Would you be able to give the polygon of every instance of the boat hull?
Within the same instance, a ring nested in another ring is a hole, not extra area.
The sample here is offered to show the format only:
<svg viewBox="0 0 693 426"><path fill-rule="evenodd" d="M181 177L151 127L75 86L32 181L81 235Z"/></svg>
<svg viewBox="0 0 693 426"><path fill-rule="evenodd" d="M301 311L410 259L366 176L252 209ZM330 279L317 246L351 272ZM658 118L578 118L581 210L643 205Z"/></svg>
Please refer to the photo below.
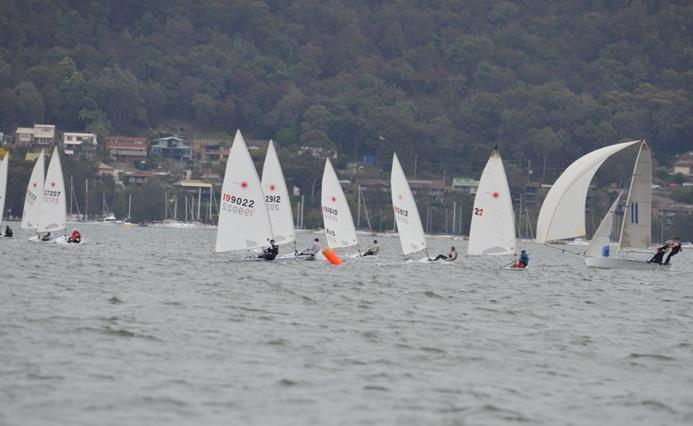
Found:
<svg viewBox="0 0 693 426"><path fill-rule="evenodd" d="M620 269L643 270L658 270L668 268L670 265L662 265L654 263L648 263L647 261L630 259L619 257L586 257L584 259L586 266L591 268L610 269Z"/></svg>

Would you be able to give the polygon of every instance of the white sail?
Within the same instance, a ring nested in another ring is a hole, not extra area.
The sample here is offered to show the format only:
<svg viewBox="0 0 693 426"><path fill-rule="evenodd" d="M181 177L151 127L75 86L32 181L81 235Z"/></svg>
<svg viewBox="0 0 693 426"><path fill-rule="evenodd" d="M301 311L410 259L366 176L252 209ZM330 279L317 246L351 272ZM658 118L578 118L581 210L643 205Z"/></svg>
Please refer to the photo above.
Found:
<svg viewBox="0 0 693 426"><path fill-rule="evenodd" d="M27 188L25 199L21 224L21 229L37 229L39 221L40 209L43 194L45 167L44 151L42 150L33 168Z"/></svg>
<svg viewBox="0 0 693 426"><path fill-rule="evenodd" d="M468 245L468 255L500 255L515 254L516 239L513 206L507 179L503 165L502 159L497 148L494 148L482 173L478 189L474 200Z"/></svg>
<svg viewBox="0 0 693 426"><path fill-rule="evenodd" d="M9 151L3 160L0 160L0 225L2 224L2 220L3 216L6 197L7 181L8 177ZM3 231L0 226L0 235Z"/></svg>
<svg viewBox="0 0 693 426"><path fill-rule="evenodd" d="M273 143L270 139L263 167L262 178L262 186L266 205L268 210L275 242L280 245L290 243L295 241L295 236L291 204L283 172Z"/></svg>
<svg viewBox="0 0 693 426"><path fill-rule="evenodd" d="M585 218L585 204L589 184L601 164L613 154L641 141L632 141L605 147L586 154L571 164L559 177L553 185L546 197L540 211L537 224L537 242L544 243L549 241L580 237L586 235Z"/></svg>
<svg viewBox="0 0 693 426"><path fill-rule="evenodd" d="M589 246L585 253L586 256L593 257L599 257L603 256L604 247L610 245L614 214L622 195L622 191L616 198L605 215L589 243Z"/></svg>
<svg viewBox="0 0 693 426"><path fill-rule="evenodd" d="M423 229L418 209L406 177L396 154L394 154L391 175L391 188L393 208L403 254L407 255L427 248Z"/></svg>
<svg viewBox="0 0 693 426"><path fill-rule="evenodd" d="M358 241L352 216L348 203L331 162L328 157L326 161L322 179L321 200L321 206L324 225L329 248L341 248L357 245Z"/></svg>
<svg viewBox="0 0 693 426"><path fill-rule="evenodd" d="M216 253L237 250L253 249L265 246L272 235L272 229L264 198L260 180L240 130L237 130L227 161L222 190L215 248Z"/></svg>
<svg viewBox="0 0 693 426"><path fill-rule="evenodd" d="M652 196L652 164L651 153L647 143L643 140L636 161L626 203L626 207L619 240L619 250L638 249L649 249L651 241L651 218Z"/></svg>
<svg viewBox="0 0 693 426"><path fill-rule="evenodd" d="M37 232L41 233L61 231L66 229L66 196L63 173L61 163L59 152L56 145L50 160L44 184L38 223Z"/></svg>

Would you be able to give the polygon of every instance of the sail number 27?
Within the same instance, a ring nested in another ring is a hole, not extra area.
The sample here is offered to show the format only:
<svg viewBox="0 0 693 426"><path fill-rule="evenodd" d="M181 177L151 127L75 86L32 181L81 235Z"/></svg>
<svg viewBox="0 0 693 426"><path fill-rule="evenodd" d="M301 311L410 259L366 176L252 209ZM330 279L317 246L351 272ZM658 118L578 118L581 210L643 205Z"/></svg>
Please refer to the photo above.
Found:
<svg viewBox="0 0 693 426"><path fill-rule="evenodd" d="M474 208L474 215L481 216L483 216L483 213L484 209L482 208Z"/></svg>

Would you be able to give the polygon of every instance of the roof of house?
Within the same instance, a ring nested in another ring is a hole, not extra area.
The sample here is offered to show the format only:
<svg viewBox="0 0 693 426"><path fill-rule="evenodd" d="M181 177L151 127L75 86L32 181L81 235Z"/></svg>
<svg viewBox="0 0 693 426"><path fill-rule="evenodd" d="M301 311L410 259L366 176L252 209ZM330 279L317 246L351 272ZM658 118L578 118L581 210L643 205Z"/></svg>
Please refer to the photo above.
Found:
<svg viewBox="0 0 693 426"><path fill-rule="evenodd" d="M174 185L174 186L186 188L212 188L212 184L210 183L195 179L186 179L178 181Z"/></svg>

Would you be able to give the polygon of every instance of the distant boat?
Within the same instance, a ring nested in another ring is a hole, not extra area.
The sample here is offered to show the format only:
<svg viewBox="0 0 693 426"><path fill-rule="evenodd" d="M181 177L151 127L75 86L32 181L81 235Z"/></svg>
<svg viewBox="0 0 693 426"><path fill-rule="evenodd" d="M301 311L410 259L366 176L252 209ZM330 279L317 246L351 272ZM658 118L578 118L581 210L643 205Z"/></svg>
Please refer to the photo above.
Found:
<svg viewBox="0 0 693 426"><path fill-rule="evenodd" d="M407 255L421 251L426 251L426 256L428 257L426 242L422 224L417 206L406 177L396 154L393 154L393 161L391 173L391 191L394 214L403 254Z"/></svg>
<svg viewBox="0 0 693 426"><path fill-rule="evenodd" d="M38 206L38 219L36 229L38 239L47 234L66 230L66 218L67 214L65 185L59 152L56 146L51 157L44 182L42 196L38 198L37 202L34 207ZM55 234L52 239L61 242L66 241L65 235L56 239Z"/></svg>
<svg viewBox="0 0 693 426"><path fill-rule="evenodd" d="M38 228L41 198L43 194L45 167L44 149L42 150L35 163L27 187L25 198L21 223L20 227L23 229L34 230Z"/></svg>
<svg viewBox="0 0 693 426"><path fill-rule="evenodd" d="M219 209L219 217L215 247L215 253L223 252L256 249L267 245L273 233L269 216L265 203L261 182L240 130L237 130L227 161Z"/></svg>
<svg viewBox="0 0 693 426"><path fill-rule="evenodd" d="M511 197L507 179L500 154L495 146L482 173L473 206L467 255L514 255L516 250L516 239L514 215Z"/></svg>
<svg viewBox="0 0 693 426"><path fill-rule="evenodd" d="M295 233L291 206L291 202L279 159L273 143L270 139L263 167L262 176L262 187L264 195L265 204L267 208L273 232L273 238L278 245L295 243Z"/></svg>
<svg viewBox="0 0 693 426"><path fill-rule="evenodd" d="M9 151L1 161L0 159L0 236L4 234L4 230L2 227L2 221L4 213L4 208L5 204L8 175L9 155Z"/></svg>
<svg viewBox="0 0 693 426"><path fill-rule="evenodd" d="M626 205L627 212L619 240L619 253L633 249L649 249L651 226L651 187L652 171L650 150L645 141L631 141L601 148L585 155L571 164L556 181L547 195L541 209L537 225L537 242L543 243L580 237L584 237L586 233L585 218L585 202L590 181L603 162L614 154L634 145L641 144ZM608 247L608 236L610 235L613 212L617 204L613 204L597 230L586 253L585 262L588 267L607 268L650 269L659 268L657 264L650 264L643 260L635 260L620 256L612 256Z"/></svg>
<svg viewBox="0 0 693 426"><path fill-rule="evenodd" d="M351 212L347 200L332 164L328 158L325 163L324 171L322 179L321 200L321 205L323 220L328 246L333 249L350 247L358 245L358 240Z"/></svg>
<svg viewBox="0 0 693 426"><path fill-rule="evenodd" d="M619 200L619 195L600 225L591 242L585 257L585 263L589 267L612 269L660 269L662 265L641 260L632 259L620 256L624 252L634 250L649 250L651 242L652 173L652 161L650 149L646 142L642 140L634 167L619 238L618 251L619 256L611 256L608 241L605 237L611 234L612 220L616 204ZM605 230L601 229L604 224Z"/></svg>

